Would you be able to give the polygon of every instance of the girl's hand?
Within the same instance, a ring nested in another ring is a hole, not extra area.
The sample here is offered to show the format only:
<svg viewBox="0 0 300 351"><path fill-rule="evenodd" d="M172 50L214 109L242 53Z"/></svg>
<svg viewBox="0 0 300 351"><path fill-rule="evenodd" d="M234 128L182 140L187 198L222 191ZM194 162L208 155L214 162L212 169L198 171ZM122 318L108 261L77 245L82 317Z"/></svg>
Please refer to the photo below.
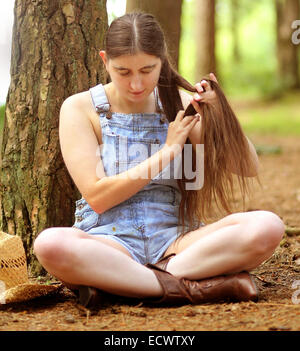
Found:
<svg viewBox="0 0 300 351"><path fill-rule="evenodd" d="M212 89L210 85L206 80L202 80L201 82L196 84L195 87L197 89L197 93L195 93L191 102L193 105L196 111L201 115L202 115L202 110L200 105L198 104L201 103L213 104L215 103L217 98L216 94ZM218 83L217 79L213 73L210 73L209 78L217 83Z"/></svg>
<svg viewBox="0 0 300 351"><path fill-rule="evenodd" d="M179 111L174 121L169 123L168 132L166 141L166 145L167 145L175 150L180 148L181 151L183 147L190 132L199 120L200 116L198 114L194 116L188 116L184 117L184 111Z"/></svg>

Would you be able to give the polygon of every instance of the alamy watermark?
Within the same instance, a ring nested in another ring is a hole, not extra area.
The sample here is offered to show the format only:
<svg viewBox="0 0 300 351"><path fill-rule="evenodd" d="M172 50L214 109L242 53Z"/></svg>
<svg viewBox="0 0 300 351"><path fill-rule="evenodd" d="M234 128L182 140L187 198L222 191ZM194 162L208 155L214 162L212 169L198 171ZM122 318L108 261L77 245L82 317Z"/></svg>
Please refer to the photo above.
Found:
<svg viewBox="0 0 300 351"><path fill-rule="evenodd" d="M6 287L5 282L0 280L0 304L4 304L6 303L4 293L6 289ZM1 296L3 293L3 297Z"/></svg>
<svg viewBox="0 0 300 351"><path fill-rule="evenodd" d="M294 22L293 20L291 27L293 29L297 29L292 33L292 37L291 39L293 44L298 45L300 42L300 20L295 20Z"/></svg>
<svg viewBox="0 0 300 351"><path fill-rule="evenodd" d="M153 156L157 152L164 147L165 151L162 158L162 171L159 171L159 162L153 162L150 166L150 178L156 180L182 179L184 174L185 179L190 181L185 184L186 190L199 190L203 187L204 181L204 144L197 144L195 148L195 170L193 167L192 156L193 152L191 144L185 144L183 148L183 160L182 157L182 149L180 145L173 145L172 147L155 143L134 143L125 136L119 137L117 143L110 144L108 143L100 145L96 151L96 156L102 158L106 173L110 176L119 174L130 179L149 179L149 166L141 167L135 172L127 172L127 171ZM102 163L98 162L96 169L96 174L99 179L105 175ZM178 156L171 159L172 153Z"/></svg>
<svg viewBox="0 0 300 351"><path fill-rule="evenodd" d="M295 280L292 284L292 289L297 289L293 292L292 296L292 300L293 304L300 304L300 280Z"/></svg>

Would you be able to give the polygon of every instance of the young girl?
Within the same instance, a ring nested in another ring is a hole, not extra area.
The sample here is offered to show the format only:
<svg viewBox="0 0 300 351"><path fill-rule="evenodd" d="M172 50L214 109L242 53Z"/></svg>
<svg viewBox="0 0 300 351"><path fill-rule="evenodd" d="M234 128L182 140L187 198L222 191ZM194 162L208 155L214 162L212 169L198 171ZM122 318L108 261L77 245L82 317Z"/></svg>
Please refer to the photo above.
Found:
<svg viewBox="0 0 300 351"><path fill-rule="evenodd" d="M48 272L80 291L83 304L87 305L101 291L128 297L140 298L145 301L171 303L199 303L227 299L240 301L257 299L257 289L248 272L271 256L284 234L284 225L278 216L265 210L231 214L212 224L202 225L196 209L211 203L214 189L210 182L216 174L208 169L204 178L208 185L200 204L192 194L203 194L200 189L187 190L187 179L182 178L175 161L179 159L188 145L192 146L182 159L182 164L188 160L201 142L200 135L209 131L206 123L213 120L214 114L205 122L207 107L217 112L222 100L212 87L216 80L213 74L193 87L180 76L170 65L163 33L156 20L149 14L134 13L125 15L113 21L107 33L105 49L99 53L112 81L108 84L96 86L85 92L76 94L66 99L61 108L59 133L62 153L67 169L83 197L76 202L75 225L71 228L48 228L35 239L34 250L40 262ZM223 153L228 173L241 173L241 179L257 175L258 161L254 147L244 135L237 132L228 145L235 144L240 148L236 153ZM198 114L184 117L184 110L191 102ZM222 126L222 113L216 113L216 128ZM181 87L196 92L193 96L177 88ZM206 149L207 159L213 159L213 152ZM226 195L221 186L220 199L226 199ZM216 172L224 166L216 161ZM216 179L216 188L220 187L222 179ZM239 167L244 159L248 160L245 167ZM223 126L219 134L226 133Z"/></svg>

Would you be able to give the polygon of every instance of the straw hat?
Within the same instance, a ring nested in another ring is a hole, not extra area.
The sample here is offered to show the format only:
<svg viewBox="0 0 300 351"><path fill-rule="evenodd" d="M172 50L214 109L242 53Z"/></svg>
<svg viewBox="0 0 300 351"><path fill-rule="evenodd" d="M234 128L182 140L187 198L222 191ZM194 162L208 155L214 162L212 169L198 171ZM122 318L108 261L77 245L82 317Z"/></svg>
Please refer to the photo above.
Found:
<svg viewBox="0 0 300 351"><path fill-rule="evenodd" d="M31 283L28 278L26 259L25 252L21 238L15 235L11 235L0 231L0 304L4 304L27 301L38 297L43 296L56 292L60 287L60 285L44 285Z"/></svg>

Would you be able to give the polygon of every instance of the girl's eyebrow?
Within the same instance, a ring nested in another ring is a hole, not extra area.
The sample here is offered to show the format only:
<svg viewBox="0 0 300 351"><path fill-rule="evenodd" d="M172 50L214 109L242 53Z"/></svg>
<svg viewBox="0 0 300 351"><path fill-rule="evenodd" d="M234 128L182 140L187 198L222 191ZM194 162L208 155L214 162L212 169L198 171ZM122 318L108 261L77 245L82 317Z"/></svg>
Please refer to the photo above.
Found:
<svg viewBox="0 0 300 351"><path fill-rule="evenodd" d="M150 69L154 68L157 64L156 63L154 64L145 66L140 69Z"/></svg>
<svg viewBox="0 0 300 351"><path fill-rule="evenodd" d="M124 67L118 66L114 66L115 69L120 70L129 70L129 69Z"/></svg>
<svg viewBox="0 0 300 351"><path fill-rule="evenodd" d="M148 65L141 68L140 70L146 69L150 69L154 68L157 64L152 64L154 65ZM125 67L119 66L114 66L115 69L120 70L130 70L130 69Z"/></svg>

